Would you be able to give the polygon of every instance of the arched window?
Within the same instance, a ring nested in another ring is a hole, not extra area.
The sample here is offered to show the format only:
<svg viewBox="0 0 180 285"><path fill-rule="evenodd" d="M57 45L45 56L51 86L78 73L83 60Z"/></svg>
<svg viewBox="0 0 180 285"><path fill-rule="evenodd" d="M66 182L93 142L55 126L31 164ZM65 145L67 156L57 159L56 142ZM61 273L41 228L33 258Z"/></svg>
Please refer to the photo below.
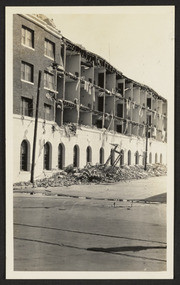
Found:
<svg viewBox="0 0 180 285"><path fill-rule="evenodd" d="M138 165L139 163L139 155L138 151L136 151L135 156L135 164Z"/></svg>
<svg viewBox="0 0 180 285"><path fill-rule="evenodd" d="M23 140L21 144L20 153L20 170L24 171L28 171L29 169L29 145L27 141L25 140Z"/></svg>
<svg viewBox="0 0 180 285"><path fill-rule="evenodd" d="M79 167L79 146L77 145L75 145L73 151L73 166L75 167Z"/></svg>
<svg viewBox="0 0 180 285"><path fill-rule="evenodd" d="M142 161L142 165L145 166L146 152L143 152Z"/></svg>
<svg viewBox="0 0 180 285"><path fill-rule="evenodd" d="M152 164L152 153L150 151L149 156L149 163Z"/></svg>
<svg viewBox="0 0 180 285"><path fill-rule="evenodd" d="M100 149L100 160L99 158L100 164L104 164L104 150L102 146Z"/></svg>
<svg viewBox="0 0 180 285"><path fill-rule="evenodd" d="M114 149L111 149L111 165L113 165L115 160L115 154Z"/></svg>
<svg viewBox="0 0 180 285"><path fill-rule="evenodd" d="M158 161L158 156L156 152L155 157L155 163L159 162Z"/></svg>
<svg viewBox="0 0 180 285"><path fill-rule="evenodd" d="M122 149L120 152L120 166L124 165L124 151Z"/></svg>
<svg viewBox="0 0 180 285"><path fill-rule="evenodd" d="M44 146L44 169L46 170L50 170L51 168L51 146L49 142L47 142Z"/></svg>
<svg viewBox="0 0 180 285"><path fill-rule="evenodd" d="M129 149L128 154L128 165L131 165L131 151Z"/></svg>
<svg viewBox="0 0 180 285"><path fill-rule="evenodd" d="M160 162L162 165L163 162L163 158L161 153L160 155Z"/></svg>
<svg viewBox="0 0 180 285"><path fill-rule="evenodd" d="M90 146L88 146L86 150L86 161L87 163L91 163L92 161L92 150Z"/></svg>
<svg viewBox="0 0 180 285"><path fill-rule="evenodd" d="M59 169L63 169L65 162L65 149L64 144L60 143L58 147L58 167Z"/></svg>

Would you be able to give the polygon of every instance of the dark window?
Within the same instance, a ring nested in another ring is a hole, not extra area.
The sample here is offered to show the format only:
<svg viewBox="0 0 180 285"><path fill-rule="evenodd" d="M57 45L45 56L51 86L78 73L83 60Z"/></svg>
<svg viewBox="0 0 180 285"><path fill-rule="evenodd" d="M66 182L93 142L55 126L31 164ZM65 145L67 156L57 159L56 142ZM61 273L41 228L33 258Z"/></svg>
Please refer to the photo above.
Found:
<svg viewBox="0 0 180 285"><path fill-rule="evenodd" d="M123 83L118 83L118 92L123 95L123 91L124 85Z"/></svg>
<svg viewBox="0 0 180 285"><path fill-rule="evenodd" d="M22 61L21 64L21 79L26 81L29 82L33 82L33 65L30 64Z"/></svg>
<svg viewBox="0 0 180 285"><path fill-rule="evenodd" d="M160 162L162 165L163 160L162 162L162 154L160 154Z"/></svg>
<svg viewBox="0 0 180 285"><path fill-rule="evenodd" d="M22 44L32 48L34 48L34 31L24 26L22 26Z"/></svg>
<svg viewBox="0 0 180 285"><path fill-rule="evenodd" d="M64 45L62 45L61 48L61 58L64 65Z"/></svg>
<svg viewBox="0 0 180 285"><path fill-rule="evenodd" d="M27 141L23 140L21 144L20 155L20 170L25 171L29 170L28 169L28 145Z"/></svg>
<svg viewBox="0 0 180 285"><path fill-rule="evenodd" d="M99 111L103 112L104 98L105 97L98 97L98 111Z"/></svg>
<svg viewBox="0 0 180 285"><path fill-rule="evenodd" d="M149 153L149 162L151 165L152 161L152 153Z"/></svg>
<svg viewBox="0 0 180 285"><path fill-rule="evenodd" d="M87 163L92 162L92 150L90 146L88 146L86 151L87 159Z"/></svg>
<svg viewBox="0 0 180 285"><path fill-rule="evenodd" d="M50 147L49 143L46 143L44 146L44 169L46 170L50 170Z"/></svg>
<svg viewBox="0 0 180 285"><path fill-rule="evenodd" d="M117 104L117 116L122 118L123 116L123 104Z"/></svg>
<svg viewBox="0 0 180 285"><path fill-rule="evenodd" d="M139 155L138 150L135 154L135 164L138 165L139 163Z"/></svg>
<svg viewBox="0 0 180 285"><path fill-rule="evenodd" d="M147 108L148 106L151 110L151 98L147 98Z"/></svg>
<svg viewBox="0 0 180 285"><path fill-rule="evenodd" d="M102 87L103 89L104 87L104 73L99 73L98 76L98 86Z"/></svg>
<svg viewBox="0 0 180 285"><path fill-rule="evenodd" d="M44 119L47 120L51 120L51 105L45 104L44 105Z"/></svg>
<svg viewBox="0 0 180 285"><path fill-rule="evenodd" d="M148 115L147 118L149 126L151 126L152 120L151 119L151 115Z"/></svg>
<svg viewBox="0 0 180 285"><path fill-rule="evenodd" d="M97 120L97 124L96 122L97 128L102 128L102 120Z"/></svg>
<svg viewBox="0 0 180 285"><path fill-rule="evenodd" d="M32 117L33 115L33 103L32 99L27 98L23 97L21 97L21 113L23 116L27 116Z"/></svg>
<svg viewBox="0 0 180 285"><path fill-rule="evenodd" d="M44 54L49 57L53 59L55 58L55 44L52 42L46 39L45 40L45 49Z"/></svg>
<svg viewBox="0 0 180 285"><path fill-rule="evenodd" d="M75 167L79 167L79 146L77 145L74 146L73 155L73 166Z"/></svg>
<svg viewBox="0 0 180 285"><path fill-rule="evenodd" d="M142 163L142 165L146 166L145 165L146 152L143 152Z"/></svg>
<svg viewBox="0 0 180 285"><path fill-rule="evenodd" d="M47 89L53 90L54 88L54 75L51 74L45 71L44 74L44 87L49 88Z"/></svg>
<svg viewBox="0 0 180 285"><path fill-rule="evenodd" d="M117 125L116 127L116 131L119 133L122 133L122 125Z"/></svg>
<svg viewBox="0 0 180 285"><path fill-rule="evenodd" d="M124 151L122 149L120 152L120 166L124 165Z"/></svg>
<svg viewBox="0 0 180 285"><path fill-rule="evenodd" d="M64 146L61 142L61 144L59 144L58 151L58 167L59 169L63 169L64 165L65 155L65 151Z"/></svg>
<svg viewBox="0 0 180 285"><path fill-rule="evenodd" d="M159 162L158 161L158 156L156 152L155 157L155 163Z"/></svg>
<svg viewBox="0 0 180 285"><path fill-rule="evenodd" d="M111 149L111 165L113 165L115 160L115 154L114 149Z"/></svg>
<svg viewBox="0 0 180 285"><path fill-rule="evenodd" d="M100 151L100 164L104 164L104 150L101 146Z"/></svg>
<svg viewBox="0 0 180 285"><path fill-rule="evenodd" d="M128 165L131 165L131 151L129 149L128 154Z"/></svg>

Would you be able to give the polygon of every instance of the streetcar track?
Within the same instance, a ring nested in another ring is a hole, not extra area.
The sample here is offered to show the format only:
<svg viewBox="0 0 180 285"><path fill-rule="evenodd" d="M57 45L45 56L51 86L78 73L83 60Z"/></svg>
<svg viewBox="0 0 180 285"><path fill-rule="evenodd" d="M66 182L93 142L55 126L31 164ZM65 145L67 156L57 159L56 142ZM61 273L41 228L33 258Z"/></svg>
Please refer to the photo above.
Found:
<svg viewBox="0 0 180 285"><path fill-rule="evenodd" d="M154 243L163 244L167 245L166 244L165 242L150 240L134 238L121 236L111 235L99 233L85 232L76 230L64 229L57 228L51 227L39 226L35 225L31 225L18 223L14 223L14 225L19 226L29 227L42 229L46 229L60 231L73 233L89 235L98 236L114 238L119 239L124 239L138 241Z"/></svg>

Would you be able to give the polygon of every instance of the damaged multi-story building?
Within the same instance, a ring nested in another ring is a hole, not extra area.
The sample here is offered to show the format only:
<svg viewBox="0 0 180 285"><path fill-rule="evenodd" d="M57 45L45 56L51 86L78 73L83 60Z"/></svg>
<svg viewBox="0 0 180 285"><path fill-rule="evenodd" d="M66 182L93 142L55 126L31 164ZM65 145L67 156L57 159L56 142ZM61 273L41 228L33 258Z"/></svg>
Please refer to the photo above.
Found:
<svg viewBox="0 0 180 285"><path fill-rule="evenodd" d="M117 166L144 164L147 157L147 164L159 163L166 164L167 126L167 100L158 94L151 88L127 77L100 56L89 51L65 38L55 26L52 20L43 15L25 15L15 14L13 25L13 94L14 154L14 182L30 180L33 152L35 146L34 167L34 175L35 179L50 175L54 172L58 171L71 164L75 167L83 167L88 163L105 163L110 156L109 164L113 164L118 154L121 154ZM35 117L37 121L36 143L34 146ZM37 95L39 91L39 102L37 105ZM113 148L117 145L118 153ZM40 87L38 92L38 79ZM39 76L41 71L41 79Z"/></svg>

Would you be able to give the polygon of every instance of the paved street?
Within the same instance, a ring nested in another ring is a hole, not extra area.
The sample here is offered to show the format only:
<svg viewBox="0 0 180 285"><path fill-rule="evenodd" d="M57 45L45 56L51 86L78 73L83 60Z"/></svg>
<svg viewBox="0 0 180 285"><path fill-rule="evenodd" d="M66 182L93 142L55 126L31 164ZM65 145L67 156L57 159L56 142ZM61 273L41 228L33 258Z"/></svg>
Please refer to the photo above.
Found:
<svg viewBox="0 0 180 285"><path fill-rule="evenodd" d="M165 201L166 183L166 177L149 178L150 179L119 183L108 185L83 185L73 186L66 188L39 190L35 192L34 196L19 190L14 193L14 220L15 270L62 271L74 271L78 270L83 271L155 271L166 270L166 203L140 203L136 201L137 199L144 200L151 202ZM78 198L72 197L75 193ZM58 192L62 196L57 196ZM153 195L158 195L154 199ZM92 198L87 200L87 196Z"/></svg>

